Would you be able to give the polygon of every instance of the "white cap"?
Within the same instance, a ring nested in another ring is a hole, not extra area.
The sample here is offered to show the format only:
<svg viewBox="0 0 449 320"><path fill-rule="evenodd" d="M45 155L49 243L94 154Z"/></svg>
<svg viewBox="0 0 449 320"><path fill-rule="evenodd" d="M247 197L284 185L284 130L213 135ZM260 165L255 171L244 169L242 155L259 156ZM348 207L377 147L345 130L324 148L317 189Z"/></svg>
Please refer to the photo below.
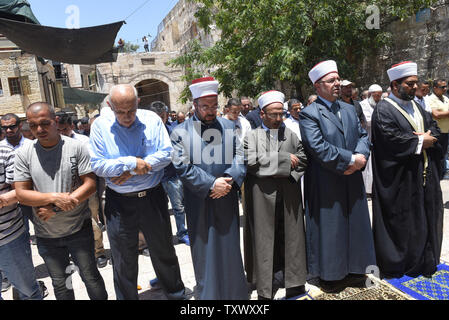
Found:
<svg viewBox="0 0 449 320"><path fill-rule="evenodd" d="M194 100L200 98L210 96L218 96L218 89L219 83L212 77L207 77L198 79L192 81L192 85L188 86L192 94L192 96Z"/></svg>
<svg viewBox="0 0 449 320"><path fill-rule="evenodd" d="M285 95L281 92L273 90L264 93L259 97L258 102L260 108L262 109L271 104L277 102L284 104L285 99Z"/></svg>
<svg viewBox="0 0 449 320"><path fill-rule="evenodd" d="M328 74L332 73L333 72L337 72L338 74L338 70L336 62L332 60L329 60L321 62L311 69L309 73L309 77L313 84L314 84L319 80Z"/></svg>
<svg viewBox="0 0 449 320"><path fill-rule="evenodd" d="M418 75L417 70L417 64L413 62L409 61L406 61L392 66L392 68L387 71L390 81L391 82L395 80L400 79L411 76L416 76Z"/></svg>
<svg viewBox="0 0 449 320"><path fill-rule="evenodd" d="M350 85L356 86L354 85L356 84L348 80L343 80L340 85L340 86L344 87Z"/></svg>
<svg viewBox="0 0 449 320"><path fill-rule="evenodd" d="M376 84L374 84L370 86L368 90L370 92L368 93L377 92L383 92L383 91L382 87Z"/></svg>

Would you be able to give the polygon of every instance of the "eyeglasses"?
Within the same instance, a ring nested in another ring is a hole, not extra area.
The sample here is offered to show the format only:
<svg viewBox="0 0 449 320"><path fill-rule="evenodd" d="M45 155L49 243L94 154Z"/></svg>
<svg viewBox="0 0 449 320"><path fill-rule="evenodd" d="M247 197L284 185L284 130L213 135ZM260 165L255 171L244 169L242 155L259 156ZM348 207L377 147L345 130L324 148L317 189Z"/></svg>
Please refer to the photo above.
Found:
<svg viewBox="0 0 449 320"><path fill-rule="evenodd" d="M266 113L267 117L270 117L268 118L275 120L273 119L281 118L283 117L283 113Z"/></svg>
<svg viewBox="0 0 449 320"><path fill-rule="evenodd" d="M448 86L439 86L436 88L443 89L447 89Z"/></svg>
<svg viewBox="0 0 449 320"><path fill-rule="evenodd" d="M17 128L18 126L18 124L14 124L16 125L5 126L1 126L1 128L5 131L9 130L7 129L13 130Z"/></svg>
<svg viewBox="0 0 449 320"><path fill-rule="evenodd" d="M200 109L203 111L216 111L218 110L218 106L210 107L199 106L199 110Z"/></svg>
<svg viewBox="0 0 449 320"><path fill-rule="evenodd" d="M337 82L341 82L341 79L339 78L332 78L334 79L330 79L325 81L319 81L319 83L334 84Z"/></svg>

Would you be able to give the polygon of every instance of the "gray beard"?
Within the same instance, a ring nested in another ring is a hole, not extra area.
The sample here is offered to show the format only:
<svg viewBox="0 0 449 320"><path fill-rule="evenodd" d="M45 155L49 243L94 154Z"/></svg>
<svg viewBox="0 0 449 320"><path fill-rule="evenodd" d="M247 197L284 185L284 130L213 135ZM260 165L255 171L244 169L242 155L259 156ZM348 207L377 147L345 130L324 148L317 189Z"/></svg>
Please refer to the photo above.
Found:
<svg viewBox="0 0 449 320"><path fill-rule="evenodd" d="M377 102L373 99L375 98L371 97L368 99L368 101L372 108L374 108L377 104Z"/></svg>

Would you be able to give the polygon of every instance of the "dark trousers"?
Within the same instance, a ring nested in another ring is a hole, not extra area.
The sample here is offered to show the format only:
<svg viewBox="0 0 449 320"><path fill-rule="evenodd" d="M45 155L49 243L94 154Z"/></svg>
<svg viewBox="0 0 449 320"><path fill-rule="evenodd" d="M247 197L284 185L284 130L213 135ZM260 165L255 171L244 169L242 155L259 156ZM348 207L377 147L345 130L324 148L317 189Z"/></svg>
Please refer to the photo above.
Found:
<svg viewBox="0 0 449 320"><path fill-rule="evenodd" d="M138 274L138 231L142 231L149 249L152 263L157 277L162 288L169 299L185 299L185 289L181 278L179 265L172 239L172 233L166 195L161 185L148 190L146 196L141 198L135 197L125 197L107 187L106 192L106 198L105 213L108 225L107 231L112 253L114 284L117 300L138 300L137 284Z"/></svg>
<svg viewBox="0 0 449 320"><path fill-rule="evenodd" d="M32 221L33 217L32 207L23 205L20 204L19 207L22 213L24 224L26 230L29 234L29 221L34 222Z"/></svg>
<svg viewBox="0 0 449 320"><path fill-rule="evenodd" d="M104 193L106 187L105 183L105 179L101 177L96 176L97 188L97 195L99 203L99 220L105 227L106 225L104 209L103 193Z"/></svg>
<svg viewBox="0 0 449 320"><path fill-rule="evenodd" d="M443 178L446 172L449 168L446 167L446 162L448 149L449 139L449 134L447 133L441 133L440 136L439 141L442 147L443 153L443 157L441 161L442 170L441 174L440 179L444 179Z"/></svg>
<svg viewBox="0 0 449 320"><path fill-rule="evenodd" d="M94 253L94 238L91 220L89 219L84 222L82 229L74 234L66 237L49 239L37 237L37 244L39 253L43 259L52 280L55 295L57 300L74 300L75 298L71 280L71 274L73 270L78 271L86 287L90 300L107 300L108 297L104 281L98 270ZM69 253L75 264L74 269L70 267Z"/></svg>

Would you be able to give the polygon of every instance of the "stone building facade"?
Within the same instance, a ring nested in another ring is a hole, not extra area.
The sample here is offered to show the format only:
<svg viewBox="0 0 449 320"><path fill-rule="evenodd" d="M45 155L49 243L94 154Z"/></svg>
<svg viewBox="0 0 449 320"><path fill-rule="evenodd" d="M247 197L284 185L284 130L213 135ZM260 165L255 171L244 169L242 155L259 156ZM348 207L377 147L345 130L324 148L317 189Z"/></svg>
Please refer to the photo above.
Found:
<svg viewBox="0 0 449 320"><path fill-rule="evenodd" d="M97 77L95 65L77 65L62 63L60 65L61 77L64 83L64 87L68 87L78 89L89 91L98 92ZM90 118L99 113L100 105L86 104L66 104L64 111L70 114L74 114L76 118L80 119L87 116Z"/></svg>
<svg viewBox="0 0 449 320"><path fill-rule="evenodd" d="M119 53L116 63L106 63L97 65L97 76L100 92L107 94L114 84L127 83L137 87L142 106L148 106L152 102L158 100L165 102L171 110L187 112L192 103L180 103L179 98L186 85L183 79L184 72L181 68L171 67L167 63L184 52L188 42L193 39L198 39L203 46L212 46L219 38L218 33L205 34L198 26L194 15L199 7L195 2L180 0L162 21L159 26L157 35L151 44L151 53ZM219 104L226 103L222 97ZM206 69L205 76L209 73Z"/></svg>
<svg viewBox="0 0 449 320"><path fill-rule="evenodd" d="M358 76L355 80L358 87L366 89L372 84L376 83L382 86L386 90L390 85L387 73L387 70L393 65L402 61L413 61L417 63L419 76L420 80L432 80L438 78L449 79L449 1L439 1L441 2L432 8L424 9L417 14L404 21L395 21L388 26L388 30L393 34L393 44L389 47L381 48L373 52L373 56L366 58L363 64L358 71Z"/></svg>
<svg viewBox="0 0 449 320"><path fill-rule="evenodd" d="M96 80L96 74L95 76L96 70L95 65L73 65L64 63L62 66L64 72L67 76L68 86L72 88L77 88L86 90L97 91Z"/></svg>
<svg viewBox="0 0 449 320"><path fill-rule="evenodd" d="M195 14L199 8L199 4L188 0L179 0L172 10L167 15L159 25L158 29L158 33L151 45L151 50L159 52L177 52L178 55L186 52L188 43L194 39L198 40L203 47L212 47L220 38L220 33L213 24L210 28L210 33L205 33L205 31L199 27ZM227 99L220 94L218 103L222 112L223 106L227 103ZM213 69L203 69L203 76L209 76L213 71ZM188 106L184 105L180 110L184 111L188 111ZM184 81L184 87L187 85ZM190 106L192 102L187 103Z"/></svg>
<svg viewBox="0 0 449 320"><path fill-rule="evenodd" d="M207 35L198 25L197 19L194 16L198 9L198 4L192 1L184 0L180 0L158 26L158 33L151 44L151 51L164 52L172 52L176 51L183 52L189 41L197 38L204 47L209 47L213 46L215 42L219 40L220 34L215 28L215 26L211 26L211 32Z"/></svg>
<svg viewBox="0 0 449 320"><path fill-rule="evenodd" d="M0 36L0 116L9 113L16 113L21 117L25 117L26 108L32 103L41 101L48 102L58 108L64 108L64 103L62 89L62 84L56 80L54 69L51 63L35 56L22 51L13 43L4 37Z"/></svg>
<svg viewBox="0 0 449 320"><path fill-rule="evenodd" d="M198 8L198 3L186 0L180 0L159 25L158 32L151 45L151 53L127 54L120 54L116 63L97 65L97 75L100 85L100 91L106 93L115 83L131 83L138 87L143 103L147 104L155 100L161 100L167 103L173 110L187 111L192 102L183 105L179 101L180 94L187 84L182 80L183 70L165 65L169 60L185 52L187 43L193 39L198 39L204 47L211 47L220 37L219 31L212 26L210 34L206 34L199 26L194 16ZM391 46L373 50L372 56L366 57L362 65L357 66L357 76L353 80L359 88L366 89L373 83L379 84L386 90L390 84L386 71L395 63L407 60L417 61L418 65L420 78L427 80L437 78L449 79L449 12L449 1L443 0L433 7L424 10L404 21L394 21L386 27L392 33L393 42ZM286 93L287 99L294 94L294 88L287 83L278 82L276 88ZM223 106L226 102L225 97L220 97L218 105ZM312 88L306 87L302 93L312 94ZM208 75L214 70L204 70L204 76Z"/></svg>
<svg viewBox="0 0 449 320"><path fill-rule="evenodd" d="M159 100L164 102L173 110L185 111L190 107L179 102L179 97L186 83L182 80L183 72L181 69L167 66L168 62L179 54L178 52L151 52L147 53L119 53L116 63L105 63L97 65L97 75L100 92L104 93L108 93L114 84L131 84L137 88L141 102L141 106L149 106L151 102Z"/></svg>
<svg viewBox="0 0 449 320"><path fill-rule="evenodd" d="M357 75L353 81L362 89L367 89L372 83L378 83L386 90L390 84L386 71L394 64L402 61L411 60L417 62L420 79L431 80L437 78L449 79L449 0L442 0L430 8L425 9L403 21L395 21L388 25L387 29L391 32L393 41L390 46L373 50L372 56L366 58L362 65L357 67ZM159 32L152 44L153 49L159 51L176 50L180 52L184 51L189 40L196 38L206 47L212 46L219 38L219 32L212 27L212 34L206 35L198 26L194 15L198 8L198 4L184 0L180 0L178 3L160 24ZM278 81L277 89L282 90L288 95L294 91L293 87ZM310 93L311 88L304 88L304 92Z"/></svg>

